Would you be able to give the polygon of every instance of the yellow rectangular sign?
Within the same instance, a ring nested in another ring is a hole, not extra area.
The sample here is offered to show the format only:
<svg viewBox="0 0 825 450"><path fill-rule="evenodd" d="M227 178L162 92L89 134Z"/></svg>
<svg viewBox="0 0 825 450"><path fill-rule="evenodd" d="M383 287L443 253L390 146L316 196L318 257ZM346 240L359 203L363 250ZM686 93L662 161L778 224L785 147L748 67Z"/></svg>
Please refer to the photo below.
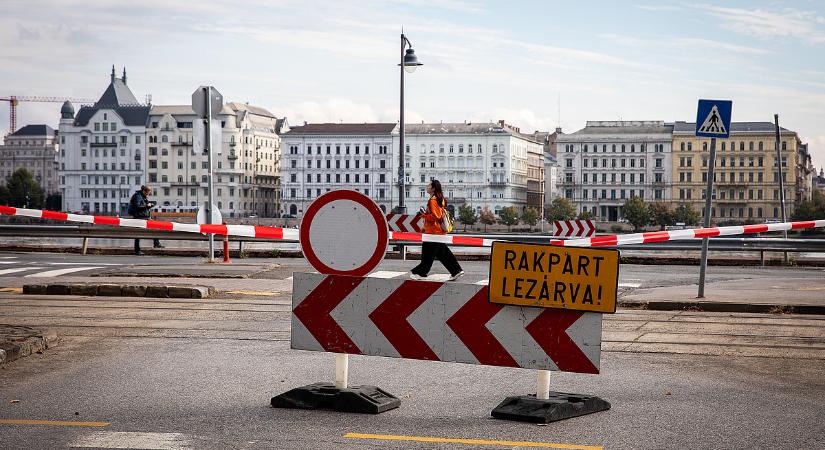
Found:
<svg viewBox="0 0 825 450"><path fill-rule="evenodd" d="M489 280L489 301L493 303L611 313L616 311L619 264L619 250L569 247L496 241L492 245Z"/></svg>

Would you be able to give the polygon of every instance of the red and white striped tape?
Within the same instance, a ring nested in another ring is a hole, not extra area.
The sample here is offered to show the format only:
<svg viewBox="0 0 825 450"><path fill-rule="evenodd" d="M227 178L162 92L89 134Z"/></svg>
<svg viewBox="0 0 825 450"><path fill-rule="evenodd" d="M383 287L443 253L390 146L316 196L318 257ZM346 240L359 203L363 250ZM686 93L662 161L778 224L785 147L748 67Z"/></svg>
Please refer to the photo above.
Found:
<svg viewBox="0 0 825 450"><path fill-rule="evenodd" d="M299 233L297 229L264 226L203 224L186 224L174 222L123 218L106 216L80 215L60 212L0 206L0 214L115 226L197 233L207 233L223 235L299 241ZM551 245L585 247L618 246L622 245L696 239L719 236L731 236L766 232L818 228L825 228L825 218L820 220L691 229L602 236L566 240L554 239L547 241ZM494 239L453 235L440 235L389 231L389 240L413 242L438 242L446 244L485 247L491 246Z"/></svg>
<svg viewBox="0 0 825 450"><path fill-rule="evenodd" d="M0 214L20 216L104 225L195 233L201 233L274 239L299 240L299 230L288 228L240 225L204 224L188 224L173 222L152 220L134 219L105 216L83 215L51 211L19 208L0 206Z"/></svg>

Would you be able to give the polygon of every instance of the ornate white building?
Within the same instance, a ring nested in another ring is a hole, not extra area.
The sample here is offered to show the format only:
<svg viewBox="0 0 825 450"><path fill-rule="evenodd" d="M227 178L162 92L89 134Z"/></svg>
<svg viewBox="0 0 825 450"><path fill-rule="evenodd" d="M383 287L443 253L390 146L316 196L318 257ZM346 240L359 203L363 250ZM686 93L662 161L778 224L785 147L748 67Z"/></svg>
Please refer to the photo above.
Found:
<svg viewBox="0 0 825 450"><path fill-rule="evenodd" d="M392 198L393 169L397 156L398 136L397 125L389 123L341 124L306 124L292 128L282 136L283 154L281 168L282 207L284 215L300 217L312 201L324 193L339 189L349 189L358 191L372 198L384 212L389 212L395 204Z"/></svg>
<svg viewBox="0 0 825 450"><path fill-rule="evenodd" d="M520 214L528 207L528 180L535 181L537 207L541 205L538 192L543 184L544 161L540 156L543 152L542 143L508 125L503 120L496 123L453 123L411 124L406 126L405 153L406 194L408 211L416 211L419 204L424 205L427 199L426 186L431 179L440 179L449 204L457 208L463 204L470 204L478 213L484 208L488 208L498 214L503 207L515 207ZM529 164L532 160L536 165L531 172Z"/></svg>
<svg viewBox="0 0 825 450"><path fill-rule="evenodd" d="M245 217L254 214L264 217L275 217L280 210L280 133L288 128L285 119L279 119L263 108L237 103L227 103L213 122L212 139L214 203L225 217ZM208 160L203 141L205 125L195 114L190 105L155 106L151 109L147 131L147 152L146 183L155 189L155 196L161 212L182 212L195 211L208 200Z"/></svg>
<svg viewBox="0 0 825 450"><path fill-rule="evenodd" d="M0 146L0 185L5 185L8 179L16 170L23 168L29 171L47 195L58 191L57 164L57 146L56 131L48 125L28 125L5 137L4 145Z"/></svg>
<svg viewBox="0 0 825 450"><path fill-rule="evenodd" d="M497 213L504 207L513 206L521 213L527 207L529 154L542 154L542 143L501 122L497 123L461 123L411 124L406 126L405 145L405 202L408 212L413 213L427 202L426 186L433 178L441 181L450 208L457 208L463 204L469 204L478 212L486 207ZM398 203L397 167L399 142L397 124L372 123L368 124L312 124L294 127L283 136L282 191L284 214L300 216L312 200L332 189L353 189L372 197L385 212L390 212ZM537 178L536 186L541 186L543 167L538 167L533 172ZM543 164L542 158L533 158Z"/></svg>
<svg viewBox="0 0 825 450"><path fill-rule="evenodd" d="M576 206L578 211L589 210L596 219L614 221L622 217L622 206L631 197L640 197L647 201L669 201L671 197L672 168L671 164L673 124L667 124L662 121L588 121L583 129L573 133L560 135L556 140L560 179L561 195L571 200Z"/></svg>
<svg viewBox="0 0 825 450"><path fill-rule="evenodd" d="M128 87L125 68L121 78L117 78L113 66L109 85L98 101L93 106L82 106L76 115L71 103L67 102L62 106L59 130L60 141L58 159L60 175L59 188L62 198L64 211L77 212L89 212L97 214L126 215L130 197L144 181L145 165L145 132L150 106L140 105Z"/></svg>

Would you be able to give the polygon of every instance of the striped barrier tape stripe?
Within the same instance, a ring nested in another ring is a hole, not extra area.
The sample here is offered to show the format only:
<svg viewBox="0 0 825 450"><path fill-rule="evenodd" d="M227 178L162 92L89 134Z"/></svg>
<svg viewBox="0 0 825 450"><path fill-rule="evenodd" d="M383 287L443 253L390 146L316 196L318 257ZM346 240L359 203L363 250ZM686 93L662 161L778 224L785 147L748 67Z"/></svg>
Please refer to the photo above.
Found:
<svg viewBox="0 0 825 450"><path fill-rule="evenodd" d="M618 246L632 244L649 243L678 240L700 239L707 237L740 235L766 232L816 228L825 227L825 219L821 220L747 225L650 232L621 235L598 236L587 238L562 240L558 239L549 239L548 244L562 246L585 247ZM487 247L492 245L493 239L489 239L474 237L465 237L458 235L433 235L414 233L390 232L390 240L396 240L418 242L438 242L457 245L482 246Z"/></svg>
<svg viewBox="0 0 825 450"><path fill-rule="evenodd" d="M299 240L299 229L262 226L203 224L185 224L174 222L122 218L107 216L80 215L60 212L9 207L0 205L0 214L106 225L197 233L204 233L272 239ZM616 246L677 240L701 239L706 237L729 236L777 231L817 228L825 228L825 218L820 220L691 229L602 236L568 240L552 239L547 242L552 245L582 247ZM453 235L440 235L390 231L389 240L416 242L438 242L447 244L484 247L491 246L494 239Z"/></svg>
<svg viewBox="0 0 825 450"><path fill-rule="evenodd" d="M164 221L122 218L107 216L81 215L61 212L0 206L0 214L22 216L37 218L105 225L195 233L200 233L273 239L299 240L299 229L262 226L207 224L188 224Z"/></svg>

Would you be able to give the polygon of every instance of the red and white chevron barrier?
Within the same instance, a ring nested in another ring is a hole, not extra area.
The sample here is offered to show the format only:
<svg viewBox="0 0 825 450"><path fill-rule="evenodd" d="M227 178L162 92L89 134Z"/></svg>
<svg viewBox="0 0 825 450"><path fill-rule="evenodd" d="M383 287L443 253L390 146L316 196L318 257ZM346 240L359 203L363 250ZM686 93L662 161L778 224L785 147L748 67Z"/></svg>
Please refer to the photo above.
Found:
<svg viewBox="0 0 825 450"><path fill-rule="evenodd" d="M587 373L599 373L602 314L560 309L522 307L489 303L487 287L480 285L301 273L296 273L293 282L293 306L291 348L296 349L377 356Z"/></svg>
<svg viewBox="0 0 825 450"><path fill-rule="evenodd" d="M580 219L573 220L553 221L553 235L559 237L590 237L594 235L596 230L595 224L589 219L584 220Z"/></svg>
<svg viewBox="0 0 825 450"><path fill-rule="evenodd" d="M197 233L209 233L222 235L252 237L270 239L299 240L299 229L262 226L203 224L185 224L174 222L122 218L106 216L81 215L59 212L0 206L0 214L9 215L106 225ZM767 232L817 228L825 228L825 218L820 220L691 229L602 236L566 240L554 239L547 242L552 245L587 247L612 246L680 240L701 239L706 237L743 235ZM490 247L494 239L456 235L440 235L389 231L389 240L412 242L439 242L451 245Z"/></svg>
<svg viewBox="0 0 825 450"><path fill-rule="evenodd" d="M274 239L298 240L299 230L288 228L242 225L200 224L186 224L174 222L152 220L134 219L106 216L82 215L51 211L19 208L0 206L0 214L74 222L137 228L197 233L201 233Z"/></svg>
<svg viewBox="0 0 825 450"><path fill-rule="evenodd" d="M424 218L419 214L414 215L398 214L387 214L386 217L389 230L399 232L414 232L421 233L424 229Z"/></svg>

